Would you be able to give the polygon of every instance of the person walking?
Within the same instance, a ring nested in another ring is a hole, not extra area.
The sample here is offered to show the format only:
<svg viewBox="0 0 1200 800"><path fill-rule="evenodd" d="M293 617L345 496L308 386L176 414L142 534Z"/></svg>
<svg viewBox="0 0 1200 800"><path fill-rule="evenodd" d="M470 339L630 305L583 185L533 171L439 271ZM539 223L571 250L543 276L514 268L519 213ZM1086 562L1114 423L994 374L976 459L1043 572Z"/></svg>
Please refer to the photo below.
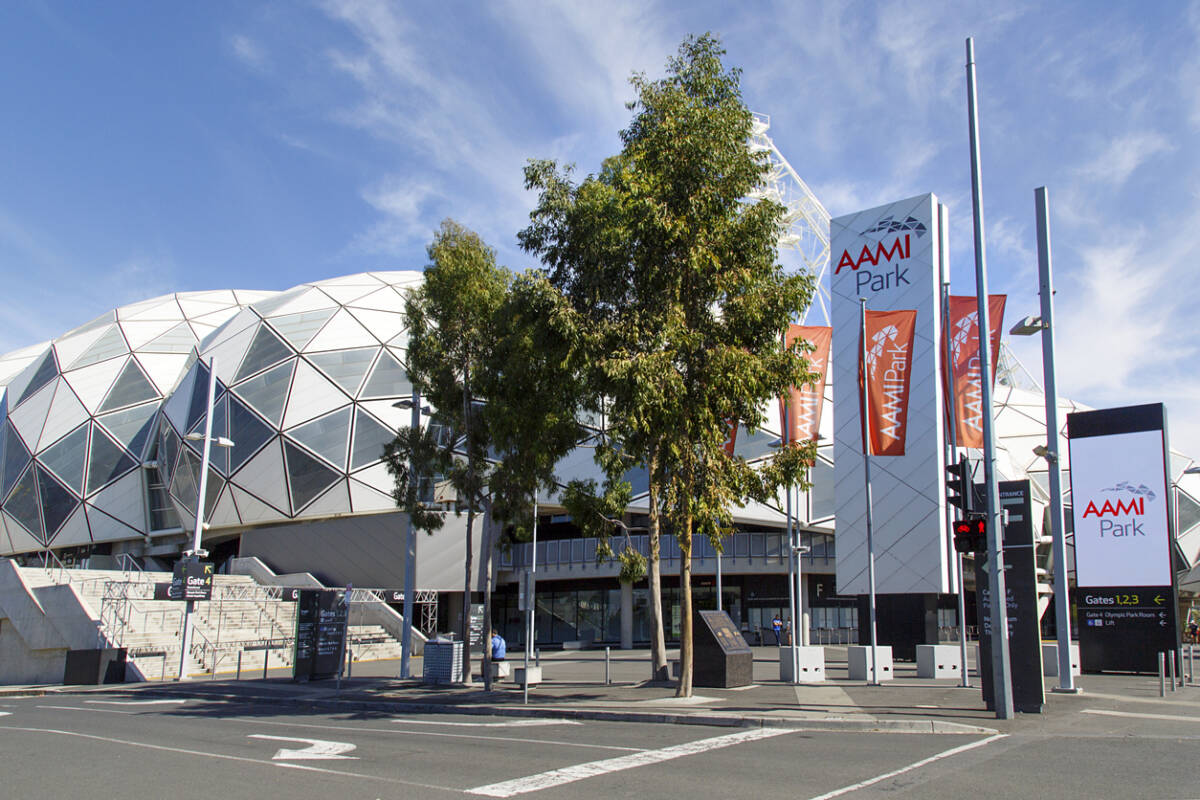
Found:
<svg viewBox="0 0 1200 800"><path fill-rule="evenodd" d="M783 626L782 620L778 612L773 618L771 624L772 630L774 634L777 646L781 646L781 634Z"/></svg>

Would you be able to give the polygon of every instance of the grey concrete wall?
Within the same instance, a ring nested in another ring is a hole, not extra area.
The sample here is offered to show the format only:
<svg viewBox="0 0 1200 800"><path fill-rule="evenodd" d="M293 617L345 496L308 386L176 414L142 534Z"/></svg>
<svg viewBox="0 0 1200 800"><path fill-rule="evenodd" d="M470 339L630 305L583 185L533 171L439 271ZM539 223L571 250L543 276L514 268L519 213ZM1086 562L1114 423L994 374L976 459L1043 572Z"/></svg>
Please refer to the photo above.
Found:
<svg viewBox="0 0 1200 800"><path fill-rule="evenodd" d="M396 512L343 517L253 529L242 533L240 555L258 557L279 574L309 572L327 586L344 586L348 583L358 586L399 589L403 585L407 515ZM418 534L417 585L420 590L462 591L466 519L449 514L443 529L431 535ZM477 564L481 527L477 523L474 549Z"/></svg>
<svg viewBox="0 0 1200 800"><path fill-rule="evenodd" d="M38 650L31 649L9 619L0 615L0 684L13 685L42 684L57 684L63 681L67 648L44 649Z"/></svg>
<svg viewBox="0 0 1200 800"><path fill-rule="evenodd" d="M0 684L62 683L66 654L69 649L89 649L97 646L97 619L72 585L51 585L31 587L15 563L7 559L0 559Z"/></svg>

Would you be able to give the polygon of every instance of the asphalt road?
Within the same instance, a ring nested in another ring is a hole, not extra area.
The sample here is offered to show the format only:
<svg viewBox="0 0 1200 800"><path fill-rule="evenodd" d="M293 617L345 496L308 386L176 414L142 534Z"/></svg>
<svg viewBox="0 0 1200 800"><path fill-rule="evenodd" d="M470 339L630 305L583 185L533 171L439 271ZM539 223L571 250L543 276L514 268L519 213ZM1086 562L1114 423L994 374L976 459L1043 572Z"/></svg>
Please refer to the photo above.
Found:
<svg viewBox="0 0 1200 800"><path fill-rule="evenodd" d="M480 716L313 713L301 707L198 699L168 700L126 692L5 699L0 705L0 798L102 798L233 799L506 797L561 798L889 798L1175 798L1200 798L1200 717L1172 713L1169 704L1145 704L1130 711L1074 714L1060 719L1037 719L1006 735L889 734L549 720Z"/></svg>

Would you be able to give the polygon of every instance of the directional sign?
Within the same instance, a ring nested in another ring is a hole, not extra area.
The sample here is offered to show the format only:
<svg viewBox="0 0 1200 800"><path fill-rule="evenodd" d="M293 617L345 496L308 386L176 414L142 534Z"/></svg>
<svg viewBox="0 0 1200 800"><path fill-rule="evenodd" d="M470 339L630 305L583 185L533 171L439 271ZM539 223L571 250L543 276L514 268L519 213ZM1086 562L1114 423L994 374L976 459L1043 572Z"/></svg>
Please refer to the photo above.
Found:
<svg viewBox="0 0 1200 800"><path fill-rule="evenodd" d="M1075 590L1075 602L1079 617L1082 668L1085 672L1111 670L1154 673L1157 668L1157 652L1173 650L1177 646L1175 606L1171 599L1169 587L1154 587L1123 586L1119 587L1086 587Z"/></svg>
<svg viewBox="0 0 1200 800"><path fill-rule="evenodd" d="M357 746L350 743L313 739L254 734L249 736L249 738L277 741L302 743L309 746L299 749L280 748L274 756L272 760L354 760L358 758L342 754L355 750Z"/></svg>

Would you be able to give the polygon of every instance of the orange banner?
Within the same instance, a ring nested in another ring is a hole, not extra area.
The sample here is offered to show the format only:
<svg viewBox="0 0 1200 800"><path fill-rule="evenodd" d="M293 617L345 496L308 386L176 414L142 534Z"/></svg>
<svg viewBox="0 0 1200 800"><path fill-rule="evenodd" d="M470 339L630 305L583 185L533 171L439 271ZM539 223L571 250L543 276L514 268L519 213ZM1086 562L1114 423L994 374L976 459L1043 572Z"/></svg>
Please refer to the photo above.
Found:
<svg viewBox="0 0 1200 800"><path fill-rule="evenodd" d="M727 434L724 446L725 453L732 458L736 445L736 440L738 427L738 423L736 419L731 419L726 421L726 428Z"/></svg>
<svg viewBox="0 0 1200 800"><path fill-rule="evenodd" d="M823 406L833 328L824 326L803 326L791 324L785 337L785 349L799 338L812 343L815 349L807 355L811 370L820 376L814 384L791 388L787 398L780 398L779 403L782 438L784 444L813 440L817 440Z"/></svg>
<svg viewBox="0 0 1200 800"><path fill-rule="evenodd" d="M911 372L915 339L916 310L873 311L867 310L865 319L867 388L869 412L866 416L870 434L870 455L904 456ZM859 362L860 398L864 371L861 354Z"/></svg>
<svg viewBox="0 0 1200 800"><path fill-rule="evenodd" d="M956 423L956 446L972 448L983 448L982 412L982 391L979 347L978 302L975 296L949 296L950 359L952 380L952 398ZM1006 299L1006 295L990 295L988 299L991 357L991 380L994 385Z"/></svg>

